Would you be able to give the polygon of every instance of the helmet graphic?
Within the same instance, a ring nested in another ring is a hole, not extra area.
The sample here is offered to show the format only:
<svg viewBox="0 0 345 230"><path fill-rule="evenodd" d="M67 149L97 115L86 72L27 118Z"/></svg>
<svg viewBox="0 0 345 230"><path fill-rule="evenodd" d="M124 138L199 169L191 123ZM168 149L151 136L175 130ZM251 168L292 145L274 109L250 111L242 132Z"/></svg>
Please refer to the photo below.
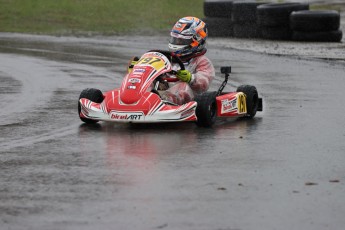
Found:
<svg viewBox="0 0 345 230"><path fill-rule="evenodd" d="M172 29L170 35L171 35L169 43L169 51L174 53L182 58L187 56L190 57L204 50L206 44L206 40L208 35L206 25L203 21L198 18L194 17L185 17L178 20Z"/></svg>

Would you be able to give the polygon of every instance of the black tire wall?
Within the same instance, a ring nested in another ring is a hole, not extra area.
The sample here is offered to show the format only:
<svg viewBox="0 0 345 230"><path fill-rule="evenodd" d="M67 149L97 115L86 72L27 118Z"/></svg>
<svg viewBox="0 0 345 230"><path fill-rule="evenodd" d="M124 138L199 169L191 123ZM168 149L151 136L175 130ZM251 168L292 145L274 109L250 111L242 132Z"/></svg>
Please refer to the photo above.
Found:
<svg viewBox="0 0 345 230"><path fill-rule="evenodd" d="M292 36L292 31L290 28L290 14L295 11L309 10L309 4L301 3L271 3L269 4L264 4L257 7L257 22L261 29L262 37L267 39L282 40L290 40Z"/></svg>
<svg viewBox="0 0 345 230"><path fill-rule="evenodd" d="M312 32L308 32L294 31L293 34L292 39L295 41L300 41L319 42L340 42L342 39L343 34L342 31L338 30L334 31L328 31Z"/></svg>
<svg viewBox="0 0 345 230"><path fill-rule="evenodd" d="M262 38L272 40L318 41L329 42L337 42L341 41L343 32L339 30L340 22L340 14L336 11L329 10L319 11L309 11L309 4L296 2L280 3L257 2L253 0L245 1L223 0L204 0L204 13L206 17L203 20L207 25L210 37L227 37L250 38Z"/></svg>
<svg viewBox="0 0 345 230"><path fill-rule="evenodd" d="M340 42L343 36L342 31L339 30L340 24L340 14L336 11L329 10L325 11L318 10L320 11L303 11L293 12L290 16L290 26L293 31L292 40L297 41L323 42Z"/></svg>
<svg viewBox="0 0 345 230"><path fill-rule="evenodd" d="M257 21L261 26L274 27L278 27L289 26L290 18L290 14L295 11L308 10L309 10L309 4L301 3L296 3L298 2L294 3L274 3L264 4L257 7Z"/></svg>
<svg viewBox="0 0 345 230"><path fill-rule="evenodd" d="M233 23L238 24L256 24L257 18L257 7L260 5L266 4L268 3L260 2L262 3L256 2L246 2L235 1L233 4L231 18Z"/></svg>
<svg viewBox="0 0 345 230"><path fill-rule="evenodd" d="M237 2L233 2L232 17L231 19L233 24L234 37L241 38L257 38L261 37L261 34L259 28L257 24L257 16L256 14L257 10L257 6L264 4L266 3L262 2L260 3L252 1L245 2L235 1Z"/></svg>
<svg viewBox="0 0 345 230"><path fill-rule="evenodd" d="M232 37L233 35L233 24L231 20L232 8L233 1L231 0L204 0L204 15L207 17L202 19L206 24L209 32L209 36L212 37Z"/></svg>
<svg viewBox="0 0 345 230"><path fill-rule="evenodd" d="M232 7L233 1L231 0L204 0L204 15L207 17L216 17L227 18L231 18Z"/></svg>
<svg viewBox="0 0 345 230"><path fill-rule="evenodd" d="M206 23L208 30L209 36L212 37L232 37L233 35L233 24L229 18L212 17L208 17L208 18L201 19Z"/></svg>
<svg viewBox="0 0 345 230"><path fill-rule="evenodd" d="M292 12L290 16L290 25L291 29L297 31L312 32L331 31L338 30L340 25L340 14L336 11L330 10L328 11L302 11Z"/></svg>

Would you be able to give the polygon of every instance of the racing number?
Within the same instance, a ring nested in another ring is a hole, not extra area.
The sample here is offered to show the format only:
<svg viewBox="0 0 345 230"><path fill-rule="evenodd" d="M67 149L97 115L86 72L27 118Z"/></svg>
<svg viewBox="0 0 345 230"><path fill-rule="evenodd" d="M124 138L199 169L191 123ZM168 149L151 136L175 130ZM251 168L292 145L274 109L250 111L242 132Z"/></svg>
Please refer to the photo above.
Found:
<svg viewBox="0 0 345 230"><path fill-rule="evenodd" d="M145 65L150 65L158 71L163 68L164 68L165 64L163 60L161 58L155 57L143 57L143 58L139 60L138 64Z"/></svg>
<svg viewBox="0 0 345 230"><path fill-rule="evenodd" d="M240 114L247 113L246 104L246 96L242 93L238 95L238 113Z"/></svg>
<svg viewBox="0 0 345 230"><path fill-rule="evenodd" d="M139 61L138 64L148 64L152 65L153 63L158 62L162 59L159 58L158 58L149 57L145 58Z"/></svg>

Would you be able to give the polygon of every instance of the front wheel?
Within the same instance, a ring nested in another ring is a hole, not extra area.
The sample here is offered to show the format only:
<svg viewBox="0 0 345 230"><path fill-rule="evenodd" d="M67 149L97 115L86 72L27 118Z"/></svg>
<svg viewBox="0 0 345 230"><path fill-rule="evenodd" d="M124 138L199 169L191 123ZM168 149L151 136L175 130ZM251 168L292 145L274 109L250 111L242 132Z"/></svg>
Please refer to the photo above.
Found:
<svg viewBox="0 0 345 230"><path fill-rule="evenodd" d="M196 113L197 119L196 124L201 127L210 127L215 123L217 115L217 111L216 98L217 92L205 92L205 93L198 95L194 98L197 103Z"/></svg>
<svg viewBox="0 0 345 230"><path fill-rule="evenodd" d="M259 106L259 99L257 90L255 86L247 85L242 85L237 88L237 92L243 92L246 96L247 115L247 117L252 118L255 116Z"/></svg>
<svg viewBox="0 0 345 230"><path fill-rule="evenodd" d="M100 90L92 88L87 88L82 91L79 97L78 104L78 112L80 119L84 122L89 124L93 124L98 122L98 120L94 120L82 117L80 117L81 109L81 105L79 101L81 98L85 98L88 99L93 102L97 103L101 103L103 100L104 99L103 94Z"/></svg>

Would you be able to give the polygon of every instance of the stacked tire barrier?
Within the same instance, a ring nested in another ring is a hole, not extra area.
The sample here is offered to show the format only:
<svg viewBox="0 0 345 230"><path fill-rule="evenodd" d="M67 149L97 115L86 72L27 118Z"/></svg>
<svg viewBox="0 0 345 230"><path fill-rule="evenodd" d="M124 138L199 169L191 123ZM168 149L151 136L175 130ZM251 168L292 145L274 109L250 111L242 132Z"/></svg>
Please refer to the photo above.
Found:
<svg viewBox="0 0 345 230"><path fill-rule="evenodd" d="M290 28L290 14L295 11L305 10L309 10L309 5L301 3L270 3L268 4L264 4L257 7L257 22L261 30L261 34L262 38L266 39L277 40L290 40L292 37L292 31Z"/></svg>
<svg viewBox="0 0 345 230"><path fill-rule="evenodd" d="M232 10L231 19L233 26L234 37L243 38L256 38L261 37L261 35L259 27L257 24L257 8L260 4L261 5L265 3L251 2L244 2L237 1L233 2Z"/></svg>
<svg viewBox="0 0 345 230"><path fill-rule="evenodd" d="M214 0L204 0L204 15L207 16L203 19L206 23L208 27L210 37L226 37L249 38L260 38L274 40L314 41L329 42L340 42L342 38L342 31L339 30L340 24L340 14L336 11L309 11L309 4L296 2L284 3L273 3L250 1Z"/></svg>
<svg viewBox="0 0 345 230"><path fill-rule="evenodd" d="M331 42L337 42L341 41L342 37L342 32L343 31L339 30L340 24L340 14L336 11L329 10L327 11L303 11L293 12L290 16L290 25L293 32L292 40L299 41L308 41Z"/></svg>
<svg viewBox="0 0 345 230"><path fill-rule="evenodd" d="M233 25L231 19L232 7L233 1L221 0L204 0L204 15L207 17L202 20L207 24L208 28L209 36L212 37L229 37L233 36Z"/></svg>

